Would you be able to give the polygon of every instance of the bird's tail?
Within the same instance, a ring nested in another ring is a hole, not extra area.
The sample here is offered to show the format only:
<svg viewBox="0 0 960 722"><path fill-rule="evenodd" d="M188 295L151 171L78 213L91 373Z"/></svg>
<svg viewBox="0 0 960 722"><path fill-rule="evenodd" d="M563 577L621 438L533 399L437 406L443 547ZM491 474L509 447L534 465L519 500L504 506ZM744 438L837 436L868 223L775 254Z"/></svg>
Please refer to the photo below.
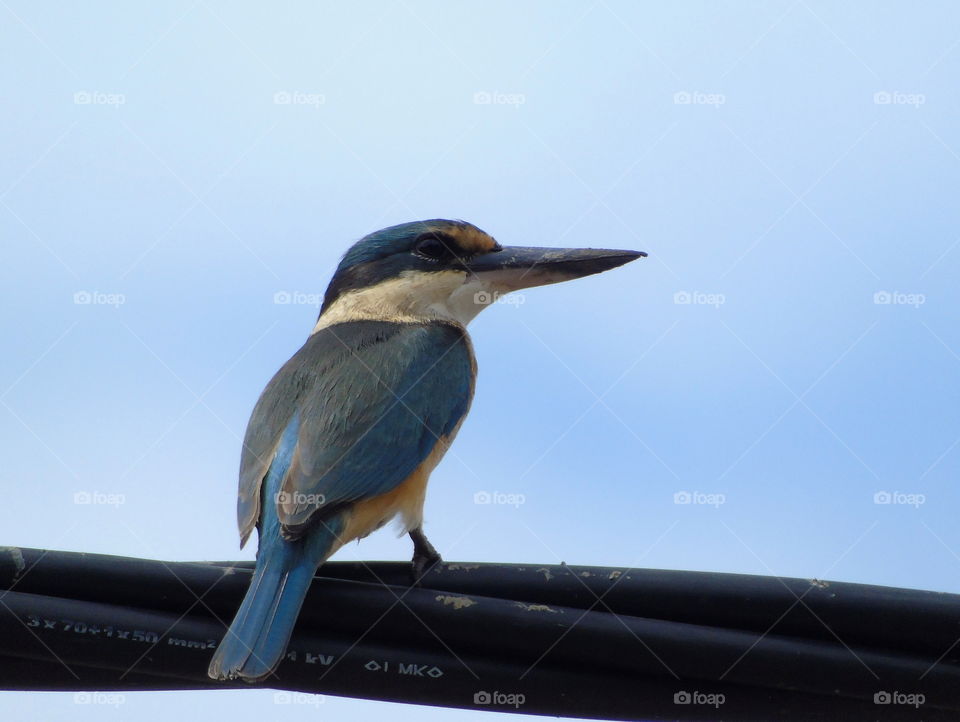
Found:
<svg viewBox="0 0 960 722"><path fill-rule="evenodd" d="M208 669L208 674L212 679L223 680L241 678L252 682L261 680L270 675L282 659L316 568L316 563L301 554L286 541L266 548L259 555L249 589L229 629L215 652Z"/></svg>

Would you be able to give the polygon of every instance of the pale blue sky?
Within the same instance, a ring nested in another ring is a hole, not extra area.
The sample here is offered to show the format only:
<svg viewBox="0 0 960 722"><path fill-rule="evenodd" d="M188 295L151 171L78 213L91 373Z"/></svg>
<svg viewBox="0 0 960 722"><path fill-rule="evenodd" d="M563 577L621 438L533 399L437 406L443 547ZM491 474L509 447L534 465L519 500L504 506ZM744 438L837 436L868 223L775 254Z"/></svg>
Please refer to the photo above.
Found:
<svg viewBox="0 0 960 722"><path fill-rule="evenodd" d="M453 451L434 475L426 510L428 535L448 559L639 566L811 577L960 592L960 534L956 522L960 452L960 326L958 319L960 132L960 9L953 3L768 1L746 3L510 2L232 3L37 3L1 2L0 323L7 341L0 365L4 544L182 560L254 557L253 547L238 553L233 504L240 439L255 398L274 371L302 342L317 316L309 294L321 294L340 255L358 236L392 223L439 216L469 219L507 244L618 247L647 250L651 257L599 277L525 293L520 302L489 309L472 326L481 368L477 399ZM119 709L74 704L72 695L0 694L3 719L166 719L207 714L249 721L277 716L271 691L128 694ZM326 719L481 720L480 714L327 698L319 711ZM410 543L384 531L340 552L338 559L407 559ZM475 492L523 494L522 506L475 505ZM74 504L81 492L123 495L120 506ZM712 494L719 505L673 503L682 491ZM306 303L275 304L284 291Z"/></svg>

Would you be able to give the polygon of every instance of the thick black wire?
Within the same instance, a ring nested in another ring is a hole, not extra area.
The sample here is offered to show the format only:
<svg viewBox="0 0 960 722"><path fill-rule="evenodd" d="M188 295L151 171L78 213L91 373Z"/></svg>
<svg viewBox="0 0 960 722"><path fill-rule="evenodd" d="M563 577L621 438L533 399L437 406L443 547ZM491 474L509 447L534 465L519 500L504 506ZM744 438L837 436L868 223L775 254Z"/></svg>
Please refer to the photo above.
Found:
<svg viewBox="0 0 960 722"><path fill-rule="evenodd" d="M538 565L444 564L411 590L407 563L327 563L313 584L291 644L291 657L263 687L478 709L613 719L957 719L960 712L960 660L954 644L960 636L960 598L954 595L819 581L702 573ZM225 686L206 679L206 664L245 591L251 567L249 563L175 563L24 549L0 552L0 596L0 686L6 689L181 689ZM901 695L923 695L921 706L875 704L875 694ZM706 704L675 704L675 695L698 692L702 701L723 699L720 709ZM475 704L474 695L497 692L501 704Z"/></svg>

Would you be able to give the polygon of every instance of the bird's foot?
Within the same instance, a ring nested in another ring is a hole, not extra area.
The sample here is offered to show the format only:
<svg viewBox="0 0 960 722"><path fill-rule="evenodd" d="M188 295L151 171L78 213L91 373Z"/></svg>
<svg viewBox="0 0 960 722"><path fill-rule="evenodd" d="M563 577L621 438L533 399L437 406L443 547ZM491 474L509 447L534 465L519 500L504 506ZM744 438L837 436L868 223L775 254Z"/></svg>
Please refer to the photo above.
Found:
<svg viewBox="0 0 960 722"><path fill-rule="evenodd" d="M409 532L414 544L414 551L411 570L413 585L419 586L423 577L442 561L441 556L423 534L422 529L418 528Z"/></svg>
<svg viewBox="0 0 960 722"><path fill-rule="evenodd" d="M442 562L442 558L438 553L434 552L434 554L423 556L415 554L412 560L412 575L414 585L419 586L424 576L433 569L436 564Z"/></svg>

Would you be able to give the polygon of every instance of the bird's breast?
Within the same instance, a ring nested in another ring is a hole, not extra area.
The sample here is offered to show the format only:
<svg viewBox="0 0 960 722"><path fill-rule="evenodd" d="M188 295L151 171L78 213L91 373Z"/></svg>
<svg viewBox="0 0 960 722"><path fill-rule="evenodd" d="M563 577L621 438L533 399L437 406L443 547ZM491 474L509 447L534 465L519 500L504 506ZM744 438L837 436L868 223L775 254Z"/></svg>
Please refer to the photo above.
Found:
<svg viewBox="0 0 960 722"><path fill-rule="evenodd" d="M343 535L344 542L364 537L387 523L399 515L402 529L401 534L421 526L423 518L423 509L428 481L431 473L443 457L459 430L460 423L450 434L440 438L429 455L410 476L389 492L356 503L350 510Z"/></svg>

